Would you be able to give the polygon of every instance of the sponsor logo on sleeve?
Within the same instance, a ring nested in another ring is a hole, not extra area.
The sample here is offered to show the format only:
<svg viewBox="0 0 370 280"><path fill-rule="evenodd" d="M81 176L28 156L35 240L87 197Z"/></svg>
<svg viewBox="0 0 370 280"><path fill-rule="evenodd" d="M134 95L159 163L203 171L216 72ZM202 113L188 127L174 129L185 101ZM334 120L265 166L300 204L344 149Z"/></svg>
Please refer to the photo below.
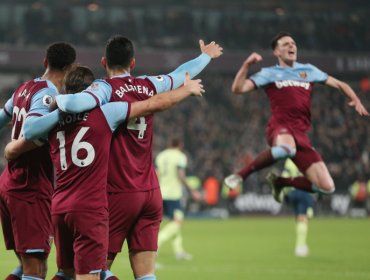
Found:
<svg viewBox="0 0 370 280"><path fill-rule="evenodd" d="M53 102L53 97L49 95L44 95L42 101L43 105L49 108Z"/></svg>
<svg viewBox="0 0 370 280"><path fill-rule="evenodd" d="M86 90L94 92L94 91L98 91L99 89L99 84L98 83L94 83L90 85Z"/></svg>
<svg viewBox="0 0 370 280"><path fill-rule="evenodd" d="M157 81L162 82L164 81L164 77L162 76L157 76L156 79Z"/></svg>

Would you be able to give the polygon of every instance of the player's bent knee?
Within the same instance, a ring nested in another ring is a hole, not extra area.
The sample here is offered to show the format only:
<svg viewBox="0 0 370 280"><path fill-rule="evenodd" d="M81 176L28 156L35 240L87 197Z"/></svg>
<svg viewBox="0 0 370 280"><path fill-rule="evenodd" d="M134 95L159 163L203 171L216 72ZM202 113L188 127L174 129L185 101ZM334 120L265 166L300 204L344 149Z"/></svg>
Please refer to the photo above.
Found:
<svg viewBox="0 0 370 280"><path fill-rule="evenodd" d="M331 194L335 192L335 187L334 182L330 181L332 182L325 182L321 184L317 187L316 191L323 194Z"/></svg>
<svg viewBox="0 0 370 280"><path fill-rule="evenodd" d="M288 144L283 144L281 145L275 146L271 148L271 152L274 159L278 160L282 159L291 158L295 156L296 154L296 149L290 145Z"/></svg>

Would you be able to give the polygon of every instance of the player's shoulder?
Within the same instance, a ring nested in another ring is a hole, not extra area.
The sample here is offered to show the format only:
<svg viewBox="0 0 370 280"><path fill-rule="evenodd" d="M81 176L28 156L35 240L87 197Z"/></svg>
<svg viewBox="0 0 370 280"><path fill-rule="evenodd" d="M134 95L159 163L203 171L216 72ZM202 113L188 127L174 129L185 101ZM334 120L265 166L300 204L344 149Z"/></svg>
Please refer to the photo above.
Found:
<svg viewBox="0 0 370 280"><path fill-rule="evenodd" d="M176 157L180 160L186 160L187 158L186 154L182 151L181 150L177 150L176 153Z"/></svg>
<svg viewBox="0 0 370 280"><path fill-rule="evenodd" d="M281 67L280 67L277 65L272 65L274 66L262 67L259 72L255 73L257 74L265 76L270 76L275 74L281 71Z"/></svg>
<svg viewBox="0 0 370 280"><path fill-rule="evenodd" d="M27 83L28 85L29 90L35 94L39 94L43 95L54 96L59 93L58 89L57 88L54 84L54 83L49 80L45 80L40 78L36 78L32 80L31 80Z"/></svg>
<svg viewBox="0 0 370 280"><path fill-rule="evenodd" d="M99 92L103 90L104 92L104 89L111 90L112 86L109 78L105 79L96 79L83 91L86 92L95 93Z"/></svg>
<svg viewBox="0 0 370 280"><path fill-rule="evenodd" d="M149 75L143 75L136 77L136 79L147 80L157 80L159 82L164 81L164 75L151 76Z"/></svg>
<svg viewBox="0 0 370 280"><path fill-rule="evenodd" d="M95 79L91 84L89 87L92 87L102 85L109 85L109 84L112 79L110 78L102 78L104 79L98 78L100 79Z"/></svg>
<svg viewBox="0 0 370 280"><path fill-rule="evenodd" d="M162 75L154 76L142 75L135 78L137 82L144 83L154 86L154 84L164 82L165 80L164 76Z"/></svg>
<svg viewBox="0 0 370 280"><path fill-rule="evenodd" d="M301 63L297 62L294 64L294 68L298 70L314 70L318 69L315 65L308 63Z"/></svg>
<svg viewBox="0 0 370 280"><path fill-rule="evenodd" d="M259 72L264 73L274 72L278 70L278 66L274 65L270 66L264 67L262 67Z"/></svg>

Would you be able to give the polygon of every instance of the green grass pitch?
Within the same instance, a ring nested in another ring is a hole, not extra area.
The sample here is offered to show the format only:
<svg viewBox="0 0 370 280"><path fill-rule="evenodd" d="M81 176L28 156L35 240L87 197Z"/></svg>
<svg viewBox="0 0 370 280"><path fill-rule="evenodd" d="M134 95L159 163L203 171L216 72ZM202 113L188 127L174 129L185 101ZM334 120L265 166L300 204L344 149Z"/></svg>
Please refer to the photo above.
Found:
<svg viewBox="0 0 370 280"><path fill-rule="evenodd" d="M171 244L165 244L161 249L158 259L161 268L157 270L157 279L195 280L206 279L217 280L221 279L284 280L296 279L303 280L321 279L326 280L361 280L370 279L370 219L324 218L317 218L310 221L309 234L310 257L302 259L294 257L295 226L293 217L281 218L258 218L244 217L227 220L187 220L184 226L184 242L186 249L194 255L194 259L190 261L178 261L174 259L171 248ZM133 279L127 258L127 250L124 249L123 253L118 256L112 270L122 279ZM16 265L15 257L12 252L6 252L3 248L3 242L1 242L0 263L0 280L4 278ZM46 279L50 279L55 272L55 252L53 251L49 259L49 272Z"/></svg>

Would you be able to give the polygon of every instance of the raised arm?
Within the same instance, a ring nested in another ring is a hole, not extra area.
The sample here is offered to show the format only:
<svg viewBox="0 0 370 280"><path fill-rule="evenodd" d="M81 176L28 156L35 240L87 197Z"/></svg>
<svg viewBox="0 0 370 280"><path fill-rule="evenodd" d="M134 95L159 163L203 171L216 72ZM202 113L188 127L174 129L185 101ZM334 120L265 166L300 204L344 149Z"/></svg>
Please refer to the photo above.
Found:
<svg viewBox="0 0 370 280"><path fill-rule="evenodd" d="M218 44L213 41L205 46L204 40L199 40L200 49L202 53L200 56L181 65L169 74L173 80L173 88L175 89L182 85L185 77L185 73L187 72L190 74L190 78L192 78L199 74L209 63L211 59L215 59L221 56L223 52L223 48Z"/></svg>
<svg viewBox="0 0 370 280"><path fill-rule="evenodd" d="M240 68L235 77L232 86L232 92L235 94L241 94L254 90L256 87L252 80L248 79L247 77L249 70L250 66L252 65L261 61L262 61L262 56L257 53L254 52L246 59Z"/></svg>
<svg viewBox="0 0 370 280"><path fill-rule="evenodd" d="M354 107L357 112L362 116L369 116L369 114L356 94L352 88L346 83L335 78L331 76L328 76L328 78L326 81L326 85L338 89L345 95L350 99L350 101L347 105Z"/></svg>

